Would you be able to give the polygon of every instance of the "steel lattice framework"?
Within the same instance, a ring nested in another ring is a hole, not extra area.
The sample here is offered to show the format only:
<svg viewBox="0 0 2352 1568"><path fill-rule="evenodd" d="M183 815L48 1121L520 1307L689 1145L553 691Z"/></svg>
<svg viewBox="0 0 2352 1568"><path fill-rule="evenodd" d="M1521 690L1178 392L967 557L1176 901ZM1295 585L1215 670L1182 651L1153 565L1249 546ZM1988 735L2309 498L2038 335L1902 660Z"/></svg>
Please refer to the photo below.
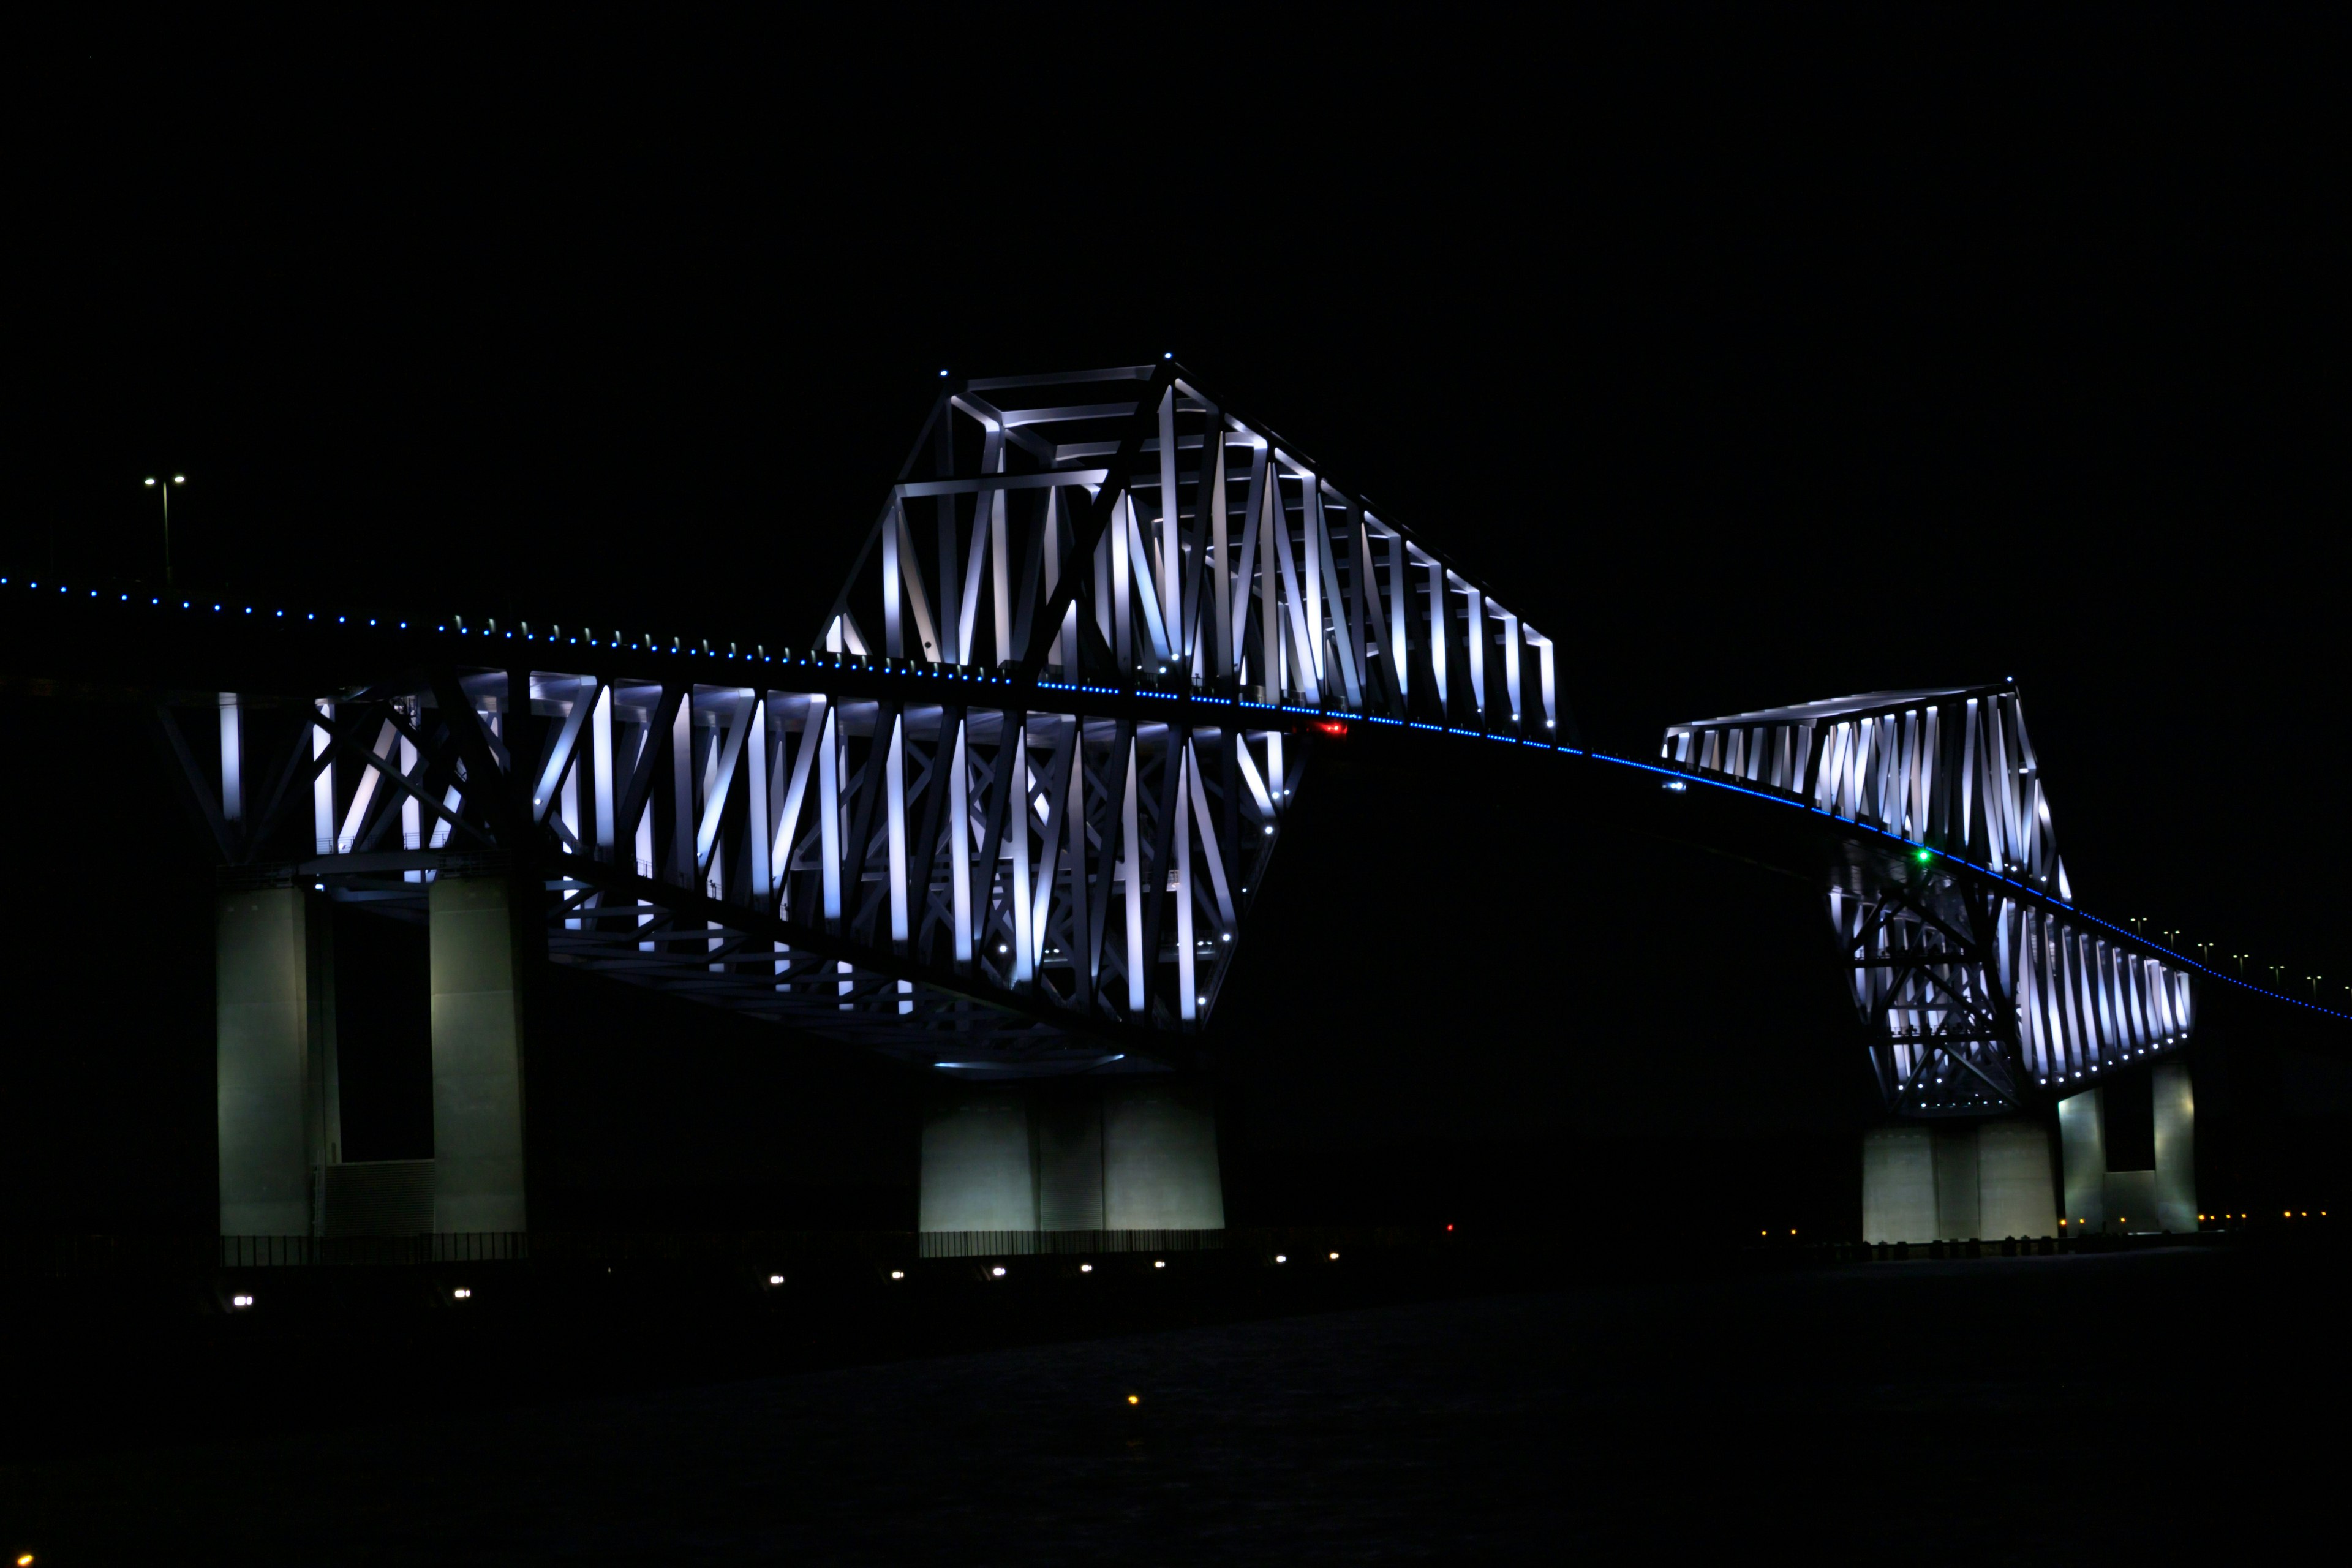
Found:
<svg viewBox="0 0 2352 1568"><path fill-rule="evenodd" d="M1551 644L1446 559L1387 521L1272 431L1212 402L1170 360L1156 367L960 384L945 389L811 651L742 649L581 628L436 625L456 658L388 663L385 675L281 703L223 693L216 770L165 710L163 728L228 861L265 877L316 877L335 897L422 919L425 881L451 869L510 863L544 870L550 958L962 1071L1025 1072L1146 1068L1180 1061L1214 1002L1292 798L1314 727L1356 717L1545 742L1560 725ZM275 755L268 788L248 800L245 758Z"/></svg>
<svg viewBox="0 0 2352 1568"><path fill-rule="evenodd" d="M1835 874L1825 896L1830 921L1852 969L1852 994L1869 1034L1873 1068L1888 1105L1913 1114L1970 1114L2017 1103L2027 1083L2054 1090L2089 1083L2121 1064L2164 1055L2188 1043L2193 1007L2189 966L2168 963L2065 912L2073 899L2017 688L2001 685L1872 693L1668 727L1661 752L1670 763L1801 801L1820 812L1919 847L1922 864L1963 861L1991 875L1889 878L1858 858Z"/></svg>
<svg viewBox="0 0 2352 1568"><path fill-rule="evenodd" d="M1902 1115L1980 1115L2179 1047L2190 1030L2192 971L2242 984L2074 909L2014 685L1878 693L1670 727L1660 764L1580 751L1559 698L1553 644L1449 558L1393 523L1276 431L1209 397L1171 361L1076 375L948 382L807 650L557 626L295 611L1 578L11 679L43 690L143 702L233 880L312 880L331 898L422 921L433 878L499 871L535 889L550 959L962 1073L1018 1075L1185 1067L1216 1001L1319 733L1357 722L1507 744L1566 760L1629 826L1659 809L1822 882L1883 1095ZM179 679L205 670L200 692L154 686L159 635Z"/></svg>

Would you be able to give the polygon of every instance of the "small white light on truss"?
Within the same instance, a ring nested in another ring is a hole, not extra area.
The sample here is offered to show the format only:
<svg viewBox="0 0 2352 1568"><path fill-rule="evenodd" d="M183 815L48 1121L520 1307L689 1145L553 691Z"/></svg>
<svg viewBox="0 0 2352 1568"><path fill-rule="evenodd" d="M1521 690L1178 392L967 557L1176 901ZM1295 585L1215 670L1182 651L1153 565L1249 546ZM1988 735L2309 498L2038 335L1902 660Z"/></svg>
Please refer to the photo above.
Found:
<svg viewBox="0 0 2352 1568"><path fill-rule="evenodd" d="M889 1278L894 1280L903 1280L906 1277L904 1271L893 1269L890 1273Z"/></svg>
<svg viewBox="0 0 2352 1568"><path fill-rule="evenodd" d="M1094 1265L1089 1264L1081 1264L1078 1270L1082 1273L1092 1273Z"/></svg>
<svg viewBox="0 0 2352 1568"><path fill-rule="evenodd" d="M1005 1276L1007 1271L1002 1265L991 1268L991 1278L1002 1278Z"/></svg>

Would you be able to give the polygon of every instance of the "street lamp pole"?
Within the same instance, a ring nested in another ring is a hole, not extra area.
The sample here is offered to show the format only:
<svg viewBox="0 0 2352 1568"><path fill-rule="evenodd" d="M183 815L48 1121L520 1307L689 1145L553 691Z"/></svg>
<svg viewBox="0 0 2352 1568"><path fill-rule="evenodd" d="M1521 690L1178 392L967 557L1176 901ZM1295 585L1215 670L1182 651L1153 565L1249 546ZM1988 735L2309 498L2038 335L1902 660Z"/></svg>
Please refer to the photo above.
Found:
<svg viewBox="0 0 2352 1568"><path fill-rule="evenodd" d="M184 475L173 474L168 483L161 483L155 477L149 477L143 481L145 486L158 489L163 506L163 548L167 587L173 583L173 573L169 525L169 496L173 486L184 485Z"/></svg>

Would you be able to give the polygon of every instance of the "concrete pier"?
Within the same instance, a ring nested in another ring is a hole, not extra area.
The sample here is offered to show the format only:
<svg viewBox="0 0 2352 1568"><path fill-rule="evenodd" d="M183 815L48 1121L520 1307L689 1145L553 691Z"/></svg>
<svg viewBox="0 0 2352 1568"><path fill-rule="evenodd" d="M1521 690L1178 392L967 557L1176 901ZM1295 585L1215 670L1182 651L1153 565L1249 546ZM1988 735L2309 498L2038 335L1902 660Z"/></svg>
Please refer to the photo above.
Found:
<svg viewBox="0 0 2352 1568"><path fill-rule="evenodd" d="M219 1224L223 1235L310 1236L317 1233L320 1173L335 1155L340 1134L336 1111L331 969L323 915L299 888L280 887L222 891L215 900L216 1104Z"/></svg>
<svg viewBox="0 0 2352 1568"><path fill-rule="evenodd" d="M1872 1129L1864 1138L1864 1240L1874 1243L1949 1241L2050 1236L2058 1234L2048 1135L2042 1124L2022 1120L1940 1124L1906 1123Z"/></svg>
<svg viewBox="0 0 2352 1568"><path fill-rule="evenodd" d="M2051 1142L2046 1127L2036 1121L2001 1121L1979 1123L1975 1132L1980 1238L2045 1237L2058 1234Z"/></svg>
<svg viewBox="0 0 2352 1568"><path fill-rule="evenodd" d="M974 1084L927 1108L921 1142L919 1229L940 1231L1013 1231L1037 1228L1037 1202L1026 1086Z"/></svg>
<svg viewBox="0 0 2352 1568"><path fill-rule="evenodd" d="M1938 1239L1936 1170L1930 1131L1923 1124L1907 1124L1870 1129L1864 1137L1864 1239L1871 1243L1927 1242Z"/></svg>
<svg viewBox="0 0 2352 1568"><path fill-rule="evenodd" d="M1173 1076L1138 1076L1117 1079L959 1085L934 1101L926 1113L922 1137L919 1228L924 1231L1222 1230L1224 1220L1213 1109L1206 1084Z"/></svg>
<svg viewBox="0 0 2352 1568"><path fill-rule="evenodd" d="M521 996L509 887L502 878L463 879L440 876L429 892L429 949L435 1161L434 1228L437 1232L520 1232L526 1229Z"/></svg>
<svg viewBox="0 0 2352 1568"><path fill-rule="evenodd" d="M2194 1098L2187 1063L2171 1059L2151 1068L2155 1152L2154 1208L2160 1229L2168 1232L2193 1232L2198 1229L2200 1206L2196 1194L2193 1132Z"/></svg>
<svg viewBox="0 0 2352 1568"><path fill-rule="evenodd" d="M2063 1152L2064 1218L2074 1234L2086 1234L2105 1230L2107 1213L2105 1195L2106 1163L2104 1144L2105 1121L2099 1090L2091 1089L2063 1099L2057 1106Z"/></svg>
<svg viewBox="0 0 2352 1568"><path fill-rule="evenodd" d="M2060 1102L2059 1112L2064 1137L2065 1191L2070 1231L2192 1234L2200 1228L2195 1174L2193 1090L2187 1063L2173 1058L2148 1068L2154 1153L2152 1169L2111 1170L2106 1151L2122 1137L2110 1137L2109 1119L2116 1110L2105 1089L2083 1091Z"/></svg>

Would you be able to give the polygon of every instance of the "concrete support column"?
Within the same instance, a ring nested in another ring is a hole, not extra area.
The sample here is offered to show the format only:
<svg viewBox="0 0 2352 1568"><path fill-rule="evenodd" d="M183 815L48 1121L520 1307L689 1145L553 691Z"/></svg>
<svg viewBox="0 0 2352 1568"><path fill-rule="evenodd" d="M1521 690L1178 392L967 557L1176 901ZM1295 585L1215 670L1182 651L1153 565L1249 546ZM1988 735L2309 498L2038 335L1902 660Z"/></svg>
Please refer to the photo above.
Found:
<svg viewBox="0 0 2352 1568"><path fill-rule="evenodd" d="M1031 1091L1029 1122L1036 1195L1035 1226L1041 1230L1097 1230L1108 1228L1105 1201L1105 1128L1101 1095L1090 1082L1076 1096L1049 1092L1061 1086L1041 1085Z"/></svg>
<svg viewBox="0 0 2352 1568"><path fill-rule="evenodd" d="M438 1232L519 1232L526 1230L521 999L509 886L502 878L462 879L443 875L432 882L428 897L435 1161L435 1229Z"/></svg>
<svg viewBox="0 0 2352 1568"><path fill-rule="evenodd" d="M964 1084L953 1097L939 1100L927 1108L922 1133L919 1203L919 1231L1026 1231L1037 1228L1036 1198L1025 1084Z"/></svg>
<svg viewBox="0 0 2352 1568"><path fill-rule="evenodd" d="M2107 1164L2106 1118L2112 1107L2105 1089L2086 1091L2059 1102L2064 1156L2066 1200L2070 1231L2079 1234L2102 1231L2193 1233L2199 1229L2193 1146L2194 1095L2186 1063L2171 1058L2149 1068L2155 1155L2153 1169L2113 1170Z"/></svg>
<svg viewBox="0 0 2352 1568"><path fill-rule="evenodd" d="M1097 1080L959 1085L927 1109L922 1134L919 1226L923 1231L1223 1229L1224 1221L1213 1110L1206 1085L1169 1075Z"/></svg>
<svg viewBox="0 0 2352 1568"><path fill-rule="evenodd" d="M313 912L303 890L283 887L222 891L216 898L216 1103L220 1229L223 1235L310 1236L316 1229L315 1186L339 1134L333 1111L332 993L321 910Z"/></svg>
<svg viewBox="0 0 2352 1568"><path fill-rule="evenodd" d="M2058 1104L2063 1178L2064 1217L2071 1234L2088 1234L2105 1230L2107 1215L2105 1199L2106 1170L2104 1142L2104 1119L2100 1090L2089 1089L2063 1099Z"/></svg>
<svg viewBox="0 0 2352 1568"><path fill-rule="evenodd" d="M1167 1075L1106 1079L1103 1086L1103 1205L1107 1229L1223 1229L1224 1218L1214 1116L1207 1083Z"/></svg>
<svg viewBox="0 0 2352 1568"><path fill-rule="evenodd" d="M1976 1123L1964 1121L1935 1126L1931 1131L1936 1184L1937 1239L1948 1240L1979 1238L1986 1234L1980 1224L1979 1147Z"/></svg>
<svg viewBox="0 0 2352 1568"><path fill-rule="evenodd" d="M1979 1123L1976 1130L1977 1167L1980 1237L1985 1239L2050 1237L2058 1234L2050 1141L2046 1127L2036 1121L2000 1121Z"/></svg>
<svg viewBox="0 0 2352 1568"><path fill-rule="evenodd" d="M1932 1137L1927 1128L1915 1123L1870 1129L1864 1136L1864 1240L1868 1243L1927 1242L1937 1239L1937 1175Z"/></svg>
<svg viewBox="0 0 2352 1568"><path fill-rule="evenodd" d="M2187 1062L2175 1059L2158 1063L2151 1070L2155 1150L2154 1207L2160 1230L2192 1234L2200 1228L2196 1188L2193 1136L2194 1107L2192 1088Z"/></svg>
<svg viewBox="0 0 2352 1568"><path fill-rule="evenodd" d="M1928 1125L1914 1123L1872 1129L1864 1140L1864 1239L1874 1243L1983 1240L2057 1235L2048 1133L2035 1122L2000 1121Z"/></svg>

